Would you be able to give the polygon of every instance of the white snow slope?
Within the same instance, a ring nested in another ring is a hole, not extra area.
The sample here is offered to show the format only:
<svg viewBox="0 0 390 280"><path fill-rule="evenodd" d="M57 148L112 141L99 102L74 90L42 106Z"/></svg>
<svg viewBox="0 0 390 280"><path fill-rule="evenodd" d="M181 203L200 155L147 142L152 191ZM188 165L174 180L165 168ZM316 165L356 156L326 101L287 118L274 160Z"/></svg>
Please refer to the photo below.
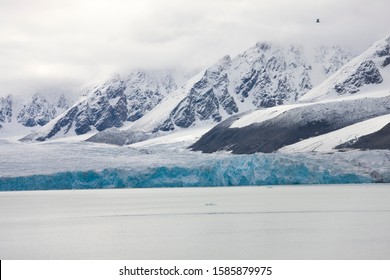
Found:
<svg viewBox="0 0 390 280"><path fill-rule="evenodd" d="M373 133L381 129L389 123L390 123L390 114L374 118L351 125L335 131L301 141L295 144L289 145L278 150L281 152L330 152L335 151L335 147L341 144L351 141L357 140L359 137Z"/></svg>
<svg viewBox="0 0 390 280"><path fill-rule="evenodd" d="M376 42L364 52L360 55L356 57L342 67L325 81L301 97L299 100L305 102L315 101L333 98L353 94L390 90L390 36Z"/></svg>

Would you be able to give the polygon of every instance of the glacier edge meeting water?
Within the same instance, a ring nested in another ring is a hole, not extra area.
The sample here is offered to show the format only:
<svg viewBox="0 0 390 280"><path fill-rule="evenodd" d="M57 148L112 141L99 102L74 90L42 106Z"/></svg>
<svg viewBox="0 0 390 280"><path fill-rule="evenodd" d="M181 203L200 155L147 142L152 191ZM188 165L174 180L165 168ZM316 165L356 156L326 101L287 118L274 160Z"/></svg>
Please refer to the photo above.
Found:
<svg viewBox="0 0 390 280"><path fill-rule="evenodd" d="M108 168L99 171L95 170L58 172L59 173L11 177L0 177L0 190L6 191L17 190L38 190L71 189L120 188L182 187L223 186L283 185L300 184L334 184L357 183L370 183L376 180L367 174L360 174L344 171L338 168L326 168L322 165L311 162L303 163L293 159L279 158L275 156L256 155L236 156L197 166L165 166L151 167L140 170L132 168L128 169Z"/></svg>
<svg viewBox="0 0 390 280"><path fill-rule="evenodd" d="M248 155L235 155L225 152L219 152L212 154L205 154L185 149L186 144L180 145L176 143L156 146L142 147L117 146L84 142L53 142L28 144L2 140L0 147L0 191L27 190L76 189L114 188L196 187L213 186L241 186L307 184L390 183L389 151L354 151L338 153L273 153L269 154L259 153Z"/></svg>

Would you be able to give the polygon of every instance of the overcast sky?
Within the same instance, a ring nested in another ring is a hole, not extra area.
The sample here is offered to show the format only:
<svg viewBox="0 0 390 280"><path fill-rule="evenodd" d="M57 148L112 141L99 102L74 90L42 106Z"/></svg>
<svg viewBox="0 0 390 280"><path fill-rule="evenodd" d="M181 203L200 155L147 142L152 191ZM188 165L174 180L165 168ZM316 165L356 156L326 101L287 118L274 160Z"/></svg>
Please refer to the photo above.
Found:
<svg viewBox="0 0 390 280"><path fill-rule="evenodd" d="M337 44L349 48L356 53L362 51L375 41L390 33L390 0L293 0L129 0L0 0L0 95L22 91L47 89L53 87L74 88L89 82L98 81L106 78L115 72L124 73L134 68L178 68L189 70L208 66L226 54L235 55L254 45L257 41L300 42L304 43L313 42L320 44ZM320 24L315 23L316 18L322 19Z"/></svg>

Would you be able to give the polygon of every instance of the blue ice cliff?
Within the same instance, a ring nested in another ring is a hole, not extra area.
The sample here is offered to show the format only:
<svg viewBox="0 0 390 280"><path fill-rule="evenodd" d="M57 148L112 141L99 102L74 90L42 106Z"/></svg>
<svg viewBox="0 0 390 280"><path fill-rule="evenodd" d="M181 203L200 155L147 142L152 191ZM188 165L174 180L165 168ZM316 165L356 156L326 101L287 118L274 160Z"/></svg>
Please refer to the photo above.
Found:
<svg viewBox="0 0 390 280"><path fill-rule="evenodd" d="M360 170L345 170L342 165L321 160L313 160L302 155L288 156L277 154L256 154L252 155L231 156L221 159L213 160L192 166L175 165L147 167L142 169L136 168L108 168L100 170L80 171L69 171L47 174L11 177L0 177L0 190L4 191L17 190L37 190L70 189L117 188L141 188L164 187L190 187L213 186L243 186L266 185L309 184L333 184L356 183L366 183L390 181L389 174L370 173Z"/></svg>

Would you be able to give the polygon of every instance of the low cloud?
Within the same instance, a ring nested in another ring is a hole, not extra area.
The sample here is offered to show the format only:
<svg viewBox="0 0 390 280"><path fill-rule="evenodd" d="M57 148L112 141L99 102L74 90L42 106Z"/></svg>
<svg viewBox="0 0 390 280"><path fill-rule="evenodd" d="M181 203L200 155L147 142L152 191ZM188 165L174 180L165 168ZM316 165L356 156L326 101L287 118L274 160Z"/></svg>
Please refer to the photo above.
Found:
<svg viewBox="0 0 390 280"><path fill-rule="evenodd" d="M253 45L258 41L275 41L283 43L295 43L338 44L358 53L388 33L388 21L387 14L390 7L387 0L377 0L367 5L366 1L355 1L321 0L317 1L259 0L230 1L222 0L200 0L196 1L180 0L136 0L132 1L118 0L99 0L95 1L77 0L62 1L58 0L4 0L0 4L0 95L16 92L59 86L74 89L88 82L103 80L114 72L122 73L140 67L160 69L167 68L196 69L208 66L226 54L235 55ZM320 18L321 24L315 23L316 18Z"/></svg>

